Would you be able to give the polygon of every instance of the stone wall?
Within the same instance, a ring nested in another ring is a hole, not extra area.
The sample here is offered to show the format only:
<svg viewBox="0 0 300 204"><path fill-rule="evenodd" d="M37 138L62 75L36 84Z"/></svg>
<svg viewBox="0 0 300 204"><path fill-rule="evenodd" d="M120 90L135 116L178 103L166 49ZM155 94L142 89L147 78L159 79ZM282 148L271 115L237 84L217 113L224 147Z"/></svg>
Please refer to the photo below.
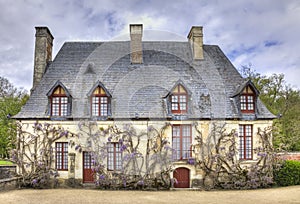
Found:
<svg viewBox="0 0 300 204"><path fill-rule="evenodd" d="M0 168L0 179L12 178L13 177L16 175L16 166L10 165L1 165Z"/></svg>
<svg viewBox="0 0 300 204"><path fill-rule="evenodd" d="M0 179L0 191L9 190L11 190L19 188L19 180L22 178L16 177L12 178Z"/></svg>
<svg viewBox="0 0 300 204"><path fill-rule="evenodd" d="M286 153L280 153L279 156L281 159L288 160L293 160L300 161L300 152L290 152Z"/></svg>

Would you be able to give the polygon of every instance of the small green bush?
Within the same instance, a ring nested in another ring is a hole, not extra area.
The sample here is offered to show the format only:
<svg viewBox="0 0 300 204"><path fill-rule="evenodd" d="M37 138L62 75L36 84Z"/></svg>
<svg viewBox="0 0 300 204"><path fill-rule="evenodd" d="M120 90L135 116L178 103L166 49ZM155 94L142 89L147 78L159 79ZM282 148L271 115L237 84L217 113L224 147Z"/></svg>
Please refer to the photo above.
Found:
<svg viewBox="0 0 300 204"><path fill-rule="evenodd" d="M285 160L279 169L274 171L274 179L277 185L284 186L296 185L300 185L300 161Z"/></svg>

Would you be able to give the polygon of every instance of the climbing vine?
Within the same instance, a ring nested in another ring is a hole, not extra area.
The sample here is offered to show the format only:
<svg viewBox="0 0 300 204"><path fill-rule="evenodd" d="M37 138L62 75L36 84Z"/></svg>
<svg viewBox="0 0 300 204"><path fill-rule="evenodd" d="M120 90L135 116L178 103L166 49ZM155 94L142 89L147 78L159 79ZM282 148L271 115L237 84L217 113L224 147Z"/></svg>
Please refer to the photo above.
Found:
<svg viewBox="0 0 300 204"><path fill-rule="evenodd" d="M84 150L89 152L93 162L93 170L96 184L99 188L110 189L145 189L150 188L163 189L167 189L171 187L172 181L170 177L170 173L172 170L172 149L165 133L170 124L166 123L162 128L158 130L152 126L148 126L147 130L138 132L131 124L125 124L121 128L116 125L110 125L106 127L99 127L97 123L92 121L82 121L79 125L79 137L85 138L85 141L80 144L72 143L76 150L80 152ZM107 152L108 146L111 142L117 143L122 154L121 167L120 169L112 171L108 170L107 164L108 150Z"/></svg>
<svg viewBox="0 0 300 204"><path fill-rule="evenodd" d="M204 138L202 133L197 124L194 126L197 132L197 136L195 137L196 143L194 146L194 151L196 151L196 167L201 169L203 172L203 187L207 189L221 188L230 189L249 189L267 187L273 184L273 168L276 168L277 158L271 142L272 134L271 128L259 129L257 133L259 141L259 147L255 148L253 152L257 155L257 159L246 163L238 158L238 133L234 130L227 132L225 128L226 124L222 124L212 123L212 129L206 139Z"/></svg>

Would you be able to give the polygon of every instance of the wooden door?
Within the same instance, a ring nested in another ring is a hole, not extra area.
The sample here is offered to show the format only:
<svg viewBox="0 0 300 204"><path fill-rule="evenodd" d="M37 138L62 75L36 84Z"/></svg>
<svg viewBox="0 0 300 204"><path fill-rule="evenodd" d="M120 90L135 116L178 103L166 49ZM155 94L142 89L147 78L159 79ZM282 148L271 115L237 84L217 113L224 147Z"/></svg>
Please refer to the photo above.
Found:
<svg viewBox="0 0 300 204"><path fill-rule="evenodd" d="M94 173L92 169L92 164L93 166L91 156L89 152L83 152L83 183L90 183L94 182Z"/></svg>
<svg viewBox="0 0 300 204"><path fill-rule="evenodd" d="M182 168L177 168L173 173L173 177L176 178L177 182L178 183L174 183L174 187L177 188L189 188L190 186L190 170L186 168L180 167Z"/></svg>

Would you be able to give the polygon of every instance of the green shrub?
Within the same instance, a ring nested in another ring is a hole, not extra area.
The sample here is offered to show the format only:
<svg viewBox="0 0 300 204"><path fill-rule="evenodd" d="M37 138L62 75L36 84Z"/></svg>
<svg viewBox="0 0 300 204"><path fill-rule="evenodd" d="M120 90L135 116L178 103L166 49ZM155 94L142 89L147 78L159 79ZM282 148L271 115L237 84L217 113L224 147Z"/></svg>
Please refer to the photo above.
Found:
<svg viewBox="0 0 300 204"><path fill-rule="evenodd" d="M274 171L274 179L277 184L277 185L284 186L296 185L300 185L300 161L285 160L279 169Z"/></svg>

